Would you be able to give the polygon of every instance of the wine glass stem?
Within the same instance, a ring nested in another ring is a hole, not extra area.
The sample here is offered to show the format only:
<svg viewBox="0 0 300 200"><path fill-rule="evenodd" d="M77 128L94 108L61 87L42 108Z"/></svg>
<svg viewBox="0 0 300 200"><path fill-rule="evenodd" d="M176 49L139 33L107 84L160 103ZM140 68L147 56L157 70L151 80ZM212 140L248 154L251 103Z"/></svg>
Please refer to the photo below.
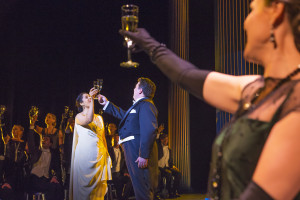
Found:
<svg viewBox="0 0 300 200"><path fill-rule="evenodd" d="M128 56L128 61L131 61L131 51L128 46L127 50Z"/></svg>
<svg viewBox="0 0 300 200"><path fill-rule="evenodd" d="M132 44L132 41L128 39L127 42L127 51L128 61L132 61L131 58L131 52L130 48Z"/></svg>

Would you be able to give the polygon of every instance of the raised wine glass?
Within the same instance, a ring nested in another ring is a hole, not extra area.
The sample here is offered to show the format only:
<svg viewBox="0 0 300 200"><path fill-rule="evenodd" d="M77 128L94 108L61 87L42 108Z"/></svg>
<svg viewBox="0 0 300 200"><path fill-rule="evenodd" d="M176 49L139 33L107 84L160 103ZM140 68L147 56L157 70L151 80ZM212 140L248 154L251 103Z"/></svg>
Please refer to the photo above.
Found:
<svg viewBox="0 0 300 200"><path fill-rule="evenodd" d="M121 8L121 15L122 29L128 31L135 32L138 26L138 17L139 7L135 5L131 4L126 4L128 5L123 5ZM135 68L139 66L139 63L135 62L133 62L131 56L131 52L130 48L132 45L132 40L125 36L124 38L127 46L127 57L128 61L120 63L121 68L122 67L129 68Z"/></svg>
<svg viewBox="0 0 300 200"><path fill-rule="evenodd" d="M38 116L39 112L39 108L36 106L32 106L29 112L29 118L31 122L35 116Z"/></svg>
<svg viewBox="0 0 300 200"><path fill-rule="evenodd" d="M1 116L5 113L6 109L6 106L5 105L1 105L0 108L0 116Z"/></svg>
<svg viewBox="0 0 300 200"><path fill-rule="evenodd" d="M98 79L95 81L93 81L94 88L98 90L99 94L101 90L103 85L103 79ZM97 95L95 95L94 99L96 100L97 99Z"/></svg>
<svg viewBox="0 0 300 200"><path fill-rule="evenodd" d="M4 116L3 116L6 110L6 106L5 105L1 105L0 108L0 133L2 131L1 128L6 124L2 124L2 120L4 119Z"/></svg>

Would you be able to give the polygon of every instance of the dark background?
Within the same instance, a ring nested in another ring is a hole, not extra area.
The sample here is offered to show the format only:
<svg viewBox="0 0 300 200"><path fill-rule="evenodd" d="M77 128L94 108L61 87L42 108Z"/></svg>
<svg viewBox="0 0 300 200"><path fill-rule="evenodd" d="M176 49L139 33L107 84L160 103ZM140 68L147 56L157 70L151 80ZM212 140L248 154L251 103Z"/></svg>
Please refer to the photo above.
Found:
<svg viewBox="0 0 300 200"><path fill-rule="evenodd" d="M157 86L157 91L154 100L159 112L158 122L167 124L168 118L168 95L169 81L150 61L147 55L143 53L135 54L133 60L140 62L140 67L136 69L123 69L118 64L126 59L126 49L122 46L123 38L117 33L121 26L120 17L120 6L127 3L134 3L140 7L139 22L139 27L144 27L159 41L168 44L170 35L169 28L169 1L154 0L150 1L129 1L116 0L112 1L94 0L79 0L75 1L59 0L27 1L11 0L0 2L0 93L1 91L0 102L8 107L6 118L6 131L10 131L12 124L20 124L28 128L28 112L32 105L38 106L40 110L39 125L44 126L44 117L48 112L55 113L59 121L66 105L75 110L74 103L77 96L80 92L88 92L93 85L93 80L100 78L104 79L102 94L117 105L126 109L132 104L133 89L139 76L147 77L153 80ZM207 183L211 146L215 133L215 110L206 104L191 96L190 101L191 165L192 187L194 191L205 192ZM190 0L190 61L200 68L214 70L214 20L213 1L201 0ZM112 118L104 116L105 122L111 122ZM96 106L95 112L99 112L100 106Z"/></svg>

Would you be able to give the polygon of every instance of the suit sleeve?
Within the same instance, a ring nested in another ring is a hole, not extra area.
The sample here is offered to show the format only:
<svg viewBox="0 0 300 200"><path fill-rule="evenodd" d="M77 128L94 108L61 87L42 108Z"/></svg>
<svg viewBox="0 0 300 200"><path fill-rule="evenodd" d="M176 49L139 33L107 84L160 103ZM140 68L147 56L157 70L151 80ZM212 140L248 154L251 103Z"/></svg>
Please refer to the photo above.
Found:
<svg viewBox="0 0 300 200"><path fill-rule="evenodd" d="M163 150L160 139L157 139L156 142L157 142L158 152L158 160L160 160L163 156Z"/></svg>
<svg viewBox="0 0 300 200"><path fill-rule="evenodd" d="M116 118L120 120L122 119L126 112L127 111L125 111L122 109L118 107L111 102L109 102L109 104L105 110L104 109L104 113L110 114L111 115Z"/></svg>
<svg viewBox="0 0 300 200"><path fill-rule="evenodd" d="M53 176L57 176L56 177L60 183L62 179L61 167L60 162L60 156L59 151L55 150L51 152L51 158L50 169L50 173L51 179Z"/></svg>
<svg viewBox="0 0 300 200"><path fill-rule="evenodd" d="M35 145L35 138L34 134L35 134L33 129L29 129L27 136L27 140L28 144L29 154L32 154L30 155L34 154L34 151L35 153L38 149Z"/></svg>
<svg viewBox="0 0 300 200"><path fill-rule="evenodd" d="M157 110L155 106L151 103L149 102L145 102L143 106L142 105L139 112L140 132L140 143L139 156L143 158L149 158L150 153L154 142L156 138L157 120Z"/></svg>
<svg viewBox="0 0 300 200"><path fill-rule="evenodd" d="M172 151L173 150L169 149L169 159L168 163L170 168L172 168L174 164L173 162Z"/></svg>
<svg viewBox="0 0 300 200"><path fill-rule="evenodd" d="M125 173L128 173L127 165L125 161L125 157L124 152L121 148L121 165L120 163L121 168L121 172L124 176Z"/></svg>
<svg viewBox="0 0 300 200"><path fill-rule="evenodd" d="M14 183L17 177L17 172L16 174L15 170L13 162L14 163L11 159L4 158L6 159L2 161L3 165L3 169L2 169L4 173L4 183L8 183L14 190L15 188L15 187ZM11 149L9 148L10 144L10 141L9 141L6 146L6 152L13 150L15 150L16 149Z"/></svg>
<svg viewBox="0 0 300 200"><path fill-rule="evenodd" d="M111 158L112 164L115 160L115 158L114 149L112 148L115 148L111 146L109 147L108 148L108 152Z"/></svg>

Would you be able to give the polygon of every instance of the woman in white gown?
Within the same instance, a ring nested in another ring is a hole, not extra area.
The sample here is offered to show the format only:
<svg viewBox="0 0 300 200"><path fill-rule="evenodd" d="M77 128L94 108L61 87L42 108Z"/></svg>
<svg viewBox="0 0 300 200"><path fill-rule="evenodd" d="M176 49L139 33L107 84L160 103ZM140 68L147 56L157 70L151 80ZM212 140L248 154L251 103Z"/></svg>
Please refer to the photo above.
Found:
<svg viewBox="0 0 300 200"><path fill-rule="evenodd" d="M73 142L71 166L70 183L70 192L69 190L70 200L103 200L107 190L107 180L111 180L111 160L107 148L105 136L104 125L102 117L99 115L94 114L94 102L93 98L98 91L92 88L90 94L82 93L76 98L76 105L80 113L76 114Z"/></svg>

